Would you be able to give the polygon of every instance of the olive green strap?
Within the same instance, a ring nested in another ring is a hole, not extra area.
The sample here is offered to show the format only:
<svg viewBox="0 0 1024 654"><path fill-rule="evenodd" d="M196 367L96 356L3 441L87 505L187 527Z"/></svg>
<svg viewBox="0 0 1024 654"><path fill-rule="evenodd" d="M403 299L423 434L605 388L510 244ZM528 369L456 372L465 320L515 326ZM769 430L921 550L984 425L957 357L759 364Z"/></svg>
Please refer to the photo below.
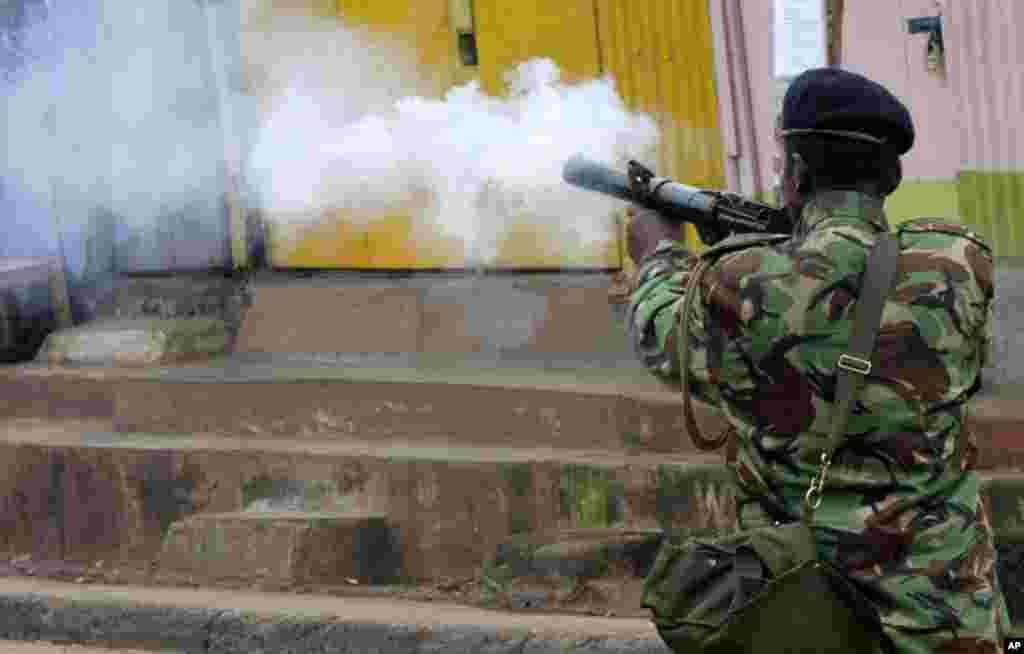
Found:
<svg viewBox="0 0 1024 654"><path fill-rule="evenodd" d="M847 352L840 356L837 363L837 381L829 437L821 458L821 467L805 497L803 517L808 523L813 517L814 511L820 504L826 476L835 451L844 441L850 415L868 375L872 372L872 356L880 327L883 310L892 286L899 258L899 241L888 232L880 234L866 260L862 284L854 309L855 314L849 340Z"/></svg>
<svg viewBox="0 0 1024 654"><path fill-rule="evenodd" d="M680 366L681 388L685 426L693 443L699 450L706 451L717 450L725 444L733 433L731 425L725 427L717 437L710 439L704 437L695 419L690 392L688 375L690 358L689 337L690 332L689 325L693 304L700 295L704 275L710 267L720 256L754 246L765 245L772 245L791 238L789 234L753 234L735 234L711 247L702 254L697 265L690 276L681 308L676 316L677 324L677 350L680 354Z"/></svg>
<svg viewBox="0 0 1024 654"><path fill-rule="evenodd" d="M832 455L844 440L849 417L866 377L872 370L871 358L880 326L883 309L891 288L898 262L899 242L894 236L886 232L881 234L867 257L861 290L854 310L856 314L850 336L848 351L839 357L833 417L829 438L822 456L822 466L807 493L805 509L809 509L808 520L820 503L821 493ZM690 362L689 327L693 304L699 295L703 277L711 262L704 258L691 275L677 321L679 343L681 391L686 428L695 446L702 451L716 450L726 443L731 430L727 428L714 439L704 438L695 420L689 387L689 366Z"/></svg>

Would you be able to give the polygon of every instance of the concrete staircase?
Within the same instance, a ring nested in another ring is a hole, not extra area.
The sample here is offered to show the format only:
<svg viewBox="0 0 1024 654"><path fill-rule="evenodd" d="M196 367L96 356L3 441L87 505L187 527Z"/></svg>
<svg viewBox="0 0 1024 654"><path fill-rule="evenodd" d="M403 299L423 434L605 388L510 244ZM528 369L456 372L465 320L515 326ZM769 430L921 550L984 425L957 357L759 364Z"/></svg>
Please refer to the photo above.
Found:
<svg viewBox="0 0 1024 654"><path fill-rule="evenodd" d="M228 362L157 370L23 367L0 371L0 406L7 419L0 428L6 520L18 528L4 532L0 545L12 555L78 563L90 578L105 579L115 567L122 577L153 583L245 584L279 588L400 582L410 585L476 580L483 564L518 539L558 542L564 530L597 529L656 530L670 525L725 526L731 519L732 504L717 460L689 451L679 439L680 417L672 395L651 386L626 394L623 381L605 376L581 384L565 374L521 369L501 380L494 371L347 369Z"/></svg>
<svg viewBox="0 0 1024 654"><path fill-rule="evenodd" d="M724 529L735 519L731 491L719 460L690 450L674 394L632 378L632 372L572 375L551 370L391 369L224 360L200 365L150 370L26 365L0 370L0 447L1 547L8 557L7 571L90 581L335 593L362 592L371 587L403 597L435 597L508 608L573 610L643 616L635 603L661 529ZM1024 460L1015 400L993 397L980 402L974 417L983 448L981 460L999 534L1009 562L1023 526L1024 485L1015 473Z"/></svg>
<svg viewBox="0 0 1024 654"><path fill-rule="evenodd" d="M98 610L82 589L117 595L120 614L145 622L144 605L166 594L181 611L205 604L210 592L240 611L255 597L263 598L259 615L276 615L298 599L318 606L374 607L406 630L409 607L437 606L434 625L491 624L496 651L520 651L526 638L546 638L544 628L509 616L577 616L579 643L613 640L628 630L633 645L616 645L607 651L662 651L639 603L640 588L665 528L714 531L731 527L736 506L720 459L693 451L683 428L678 398L626 357L626 350L592 352L563 325L531 327L525 341L486 348L466 342L454 327L448 347L426 347L422 303L416 325L381 329L419 329L410 352L340 352L325 339L318 353L296 341L274 353L268 327L248 321L284 318L262 306L259 287L232 357L159 368L25 365L0 367L0 574L7 576L0 598L27 621L64 619L72 627ZM980 463L999 538L1000 570L1015 618L1024 619L1022 556L1024 549L1024 441L1018 439L1024 420L1015 388L983 397L972 417L981 448ZM605 290L590 297L591 331L618 336ZM67 627L68 638L130 644L114 627L91 631ZM358 321L369 332L391 299L386 292L366 307L376 318ZM320 316L293 321L296 330L322 330L338 321ZM15 626L0 627L0 637L21 638ZM166 645L196 651L232 651L184 644ZM507 628L533 635L508 639ZM306 651L294 643L272 651ZM466 606L502 610L471 614ZM709 430L718 419L703 415Z"/></svg>

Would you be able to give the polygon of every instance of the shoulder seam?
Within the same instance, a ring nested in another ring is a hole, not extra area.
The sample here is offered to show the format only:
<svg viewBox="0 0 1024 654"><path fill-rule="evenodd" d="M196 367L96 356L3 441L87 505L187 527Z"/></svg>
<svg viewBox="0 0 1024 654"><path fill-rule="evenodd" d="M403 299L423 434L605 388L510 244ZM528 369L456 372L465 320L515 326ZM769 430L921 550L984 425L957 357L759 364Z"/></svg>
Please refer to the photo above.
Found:
<svg viewBox="0 0 1024 654"><path fill-rule="evenodd" d="M750 234L723 240L701 253L701 259L708 260L754 247L770 246L789 239L793 236L786 234Z"/></svg>
<svg viewBox="0 0 1024 654"><path fill-rule="evenodd" d="M993 248L985 242L981 235L966 226L940 220L936 218L918 218L900 224L896 229L897 235L930 233L935 234L942 234L956 238L965 238L991 254ZM934 220L930 223L919 224L927 220Z"/></svg>

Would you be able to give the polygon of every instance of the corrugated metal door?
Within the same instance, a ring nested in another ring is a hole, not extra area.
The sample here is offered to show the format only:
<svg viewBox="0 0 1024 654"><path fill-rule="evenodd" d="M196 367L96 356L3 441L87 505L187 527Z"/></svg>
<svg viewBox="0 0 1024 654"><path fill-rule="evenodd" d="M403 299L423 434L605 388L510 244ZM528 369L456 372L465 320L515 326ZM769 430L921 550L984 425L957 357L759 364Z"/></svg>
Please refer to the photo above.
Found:
<svg viewBox="0 0 1024 654"><path fill-rule="evenodd" d="M474 0L479 55L479 75L482 89L493 95L503 95L507 91L503 76L519 64L533 58L549 58L559 66L562 81L572 83L600 77L602 69L594 0L564 0L560 2L548 2L544 0L520 0L514 4L503 0ZM609 223L606 234L601 238L599 229L587 250L570 255L545 245L558 242L550 227L527 221L509 227L499 242L495 264L499 268L541 268L562 267L607 269L619 267L621 258L618 233L613 223Z"/></svg>
<svg viewBox="0 0 1024 654"><path fill-rule="evenodd" d="M522 62L535 57L549 57L559 65L563 80L571 83L596 78L601 74L600 46L597 37L595 0L563 0L559 3L540 0L518 0L515 4L504 0L475 0L473 4L480 55L479 72L482 88L490 94L501 95L507 90L503 80L504 74Z"/></svg>
<svg viewBox="0 0 1024 654"><path fill-rule="evenodd" d="M694 185L720 187L725 184L715 85L714 55L707 3L703 0L650 0L638 2L627 0L597 0L603 66L616 80L620 92L631 107L649 113L657 118L662 129L662 146L659 153L658 171Z"/></svg>
<svg viewBox="0 0 1024 654"><path fill-rule="evenodd" d="M286 216L264 215L268 225L270 262L277 268L414 269L455 268L465 265L462 244L454 239L416 227L409 211L364 216L342 209L331 209L311 219L294 220ZM306 0L310 14L337 16L346 24L368 32L375 38L403 43L413 51L428 79L420 93L436 97L467 77L467 71L457 60L456 37L449 19L448 0L420 0L405 2L382 2L371 0ZM299 3L274 0L284 11L295 12Z"/></svg>
<svg viewBox="0 0 1024 654"><path fill-rule="evenodd" d="M337 0L337 13L345 23L365 27L382 38L398 38L417 55L420 72L429 78L421 93L433 97L439 97L462 79L463 67L457 62L456 37L450 18L448 0L410 0L406 2L381 2L377 0ZM461 267L465 265L463 246L458 240L417 224L412 214L413 209L375 216L368 222L364 220L366 256L366 267L376 269L427 269Z"/></svg>
<svg viewBox="0 0 1024 654"><path fill-rule="evenodd" d="M659 173L696 186L723 188L725 184L724 165L715 87L714 52L707 1L700 0L596 0L603 68L614 76L620 93L631 107L655 116L661 128L661 143L656 164ZM698 243L695 233L691 228L687 233L693 245Z"/></svg>

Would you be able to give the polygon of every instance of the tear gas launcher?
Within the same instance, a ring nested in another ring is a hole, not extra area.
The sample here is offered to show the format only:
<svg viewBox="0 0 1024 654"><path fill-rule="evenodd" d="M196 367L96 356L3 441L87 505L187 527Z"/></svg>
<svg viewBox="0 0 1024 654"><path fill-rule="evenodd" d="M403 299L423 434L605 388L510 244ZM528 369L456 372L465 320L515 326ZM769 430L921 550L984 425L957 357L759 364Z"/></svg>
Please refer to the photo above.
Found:
<svg viewBox="0 0 1024 654"><path fill-rule="evenodd" d="M626 175L577 154L567 161L563 168L563 180L573 186L609 195L657 212L667 219L694 224L703 243L711 245L730 235L746 233L792 233L793 226L789 215L783 210L730 193L698 188L676 182L668 178L656 177L652 171L636 161L629 161Z"/></svg>

